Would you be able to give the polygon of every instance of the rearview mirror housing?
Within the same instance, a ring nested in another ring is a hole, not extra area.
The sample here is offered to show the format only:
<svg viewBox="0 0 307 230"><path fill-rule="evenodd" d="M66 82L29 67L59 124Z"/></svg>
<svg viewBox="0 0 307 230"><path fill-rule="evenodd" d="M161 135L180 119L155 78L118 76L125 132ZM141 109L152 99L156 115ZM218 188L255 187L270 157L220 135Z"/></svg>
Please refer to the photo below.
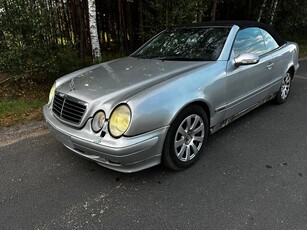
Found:
<svg viewBox="0 0 307 230"><path fill-rule="evenodd" d="M242 53L244 54L240 54L235 58L234 59L235 66L247 65L256 64L258 63L260 59L258 55L250 53Z"/></svg>

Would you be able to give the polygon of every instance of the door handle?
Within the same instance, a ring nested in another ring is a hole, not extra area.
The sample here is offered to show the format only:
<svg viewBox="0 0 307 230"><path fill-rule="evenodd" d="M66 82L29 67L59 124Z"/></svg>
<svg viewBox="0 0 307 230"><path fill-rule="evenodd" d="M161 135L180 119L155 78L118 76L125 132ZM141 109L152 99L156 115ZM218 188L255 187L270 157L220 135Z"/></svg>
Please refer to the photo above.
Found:
<svg viewBox="0 0 307 230"><path fill-rule="evenodd" d="M271 70L273 68L274 64L275 63L271 63L266 66L268 70Z"/></svg>

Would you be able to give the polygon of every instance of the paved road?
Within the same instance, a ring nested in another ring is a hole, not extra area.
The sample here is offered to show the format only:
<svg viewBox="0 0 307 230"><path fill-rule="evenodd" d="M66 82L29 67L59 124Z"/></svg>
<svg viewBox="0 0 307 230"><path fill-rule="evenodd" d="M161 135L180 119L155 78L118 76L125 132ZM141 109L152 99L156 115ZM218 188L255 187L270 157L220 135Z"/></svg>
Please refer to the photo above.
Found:
<svg viewBox="0 0 307 230"><path fill-rule="evenodd" d="M299 77L294 80L291 95L286 104L279 106L268 103L242 118L210 137L206 150L194 167L182 172L173 172L159 166L134 174L122 174L98 166L75 155L56 141L48 132L37 137L28 138L0 148L0 229L270 229L307 229L307 117L307 61L303 61Z"/></svg>

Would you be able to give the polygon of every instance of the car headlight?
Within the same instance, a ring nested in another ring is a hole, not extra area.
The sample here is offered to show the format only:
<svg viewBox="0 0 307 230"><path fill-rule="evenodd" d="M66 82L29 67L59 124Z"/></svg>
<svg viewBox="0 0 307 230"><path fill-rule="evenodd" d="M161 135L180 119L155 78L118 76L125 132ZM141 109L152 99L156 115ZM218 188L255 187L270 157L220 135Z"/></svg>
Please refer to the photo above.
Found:
<svg viewBox="0 0 307 230"><path fill-rule="evenodd" d="M111 117L109 123L109 130L110 134L114 137L119 137L125 133L129 126L131 118L131 113L129 107L126 105L120 105L112 112Z"/></svg>
<svg viewBox="0 0 307 230"><path fill-rule="evenodd" d="M51 88L49 95L49 99L48 104L50 104L51 103L53 99L55 94L56 84L55 82Z"/></svg>
<svg viewBox="0 0 307 230"><path fill-rule="evenodd" d="M104 124L105 120L105 115L103 111L98 111L94 116L93 120L92 121L92 128L94 132L99 132L102 128Z"/></svg>

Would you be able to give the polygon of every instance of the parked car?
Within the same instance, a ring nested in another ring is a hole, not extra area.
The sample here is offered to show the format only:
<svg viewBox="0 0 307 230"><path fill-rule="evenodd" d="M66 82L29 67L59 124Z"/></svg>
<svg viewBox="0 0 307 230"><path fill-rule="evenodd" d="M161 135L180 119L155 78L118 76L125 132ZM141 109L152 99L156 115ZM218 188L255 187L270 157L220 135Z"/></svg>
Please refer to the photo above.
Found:
<svg viewBox="0 0 307 230"><path fill-rule="evenodd" d="M44 115L47 123L57 139L72 151L105 167L122 172L135 172L163 163L168 167L175 170L182 170L192 165L205 150L207 137L234 120L258 106L273 98L280 105L287 100L290 91L291 81L298 67L298 47L296 43L284 41L271 26L255 22L241 21L243 22L219 22L183 25L170 28L158 34L129 56L108 62L99 64L74 72L56 80L51 90L48 104L44 106Z"/></svg>

